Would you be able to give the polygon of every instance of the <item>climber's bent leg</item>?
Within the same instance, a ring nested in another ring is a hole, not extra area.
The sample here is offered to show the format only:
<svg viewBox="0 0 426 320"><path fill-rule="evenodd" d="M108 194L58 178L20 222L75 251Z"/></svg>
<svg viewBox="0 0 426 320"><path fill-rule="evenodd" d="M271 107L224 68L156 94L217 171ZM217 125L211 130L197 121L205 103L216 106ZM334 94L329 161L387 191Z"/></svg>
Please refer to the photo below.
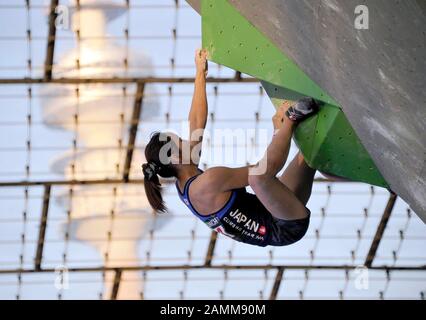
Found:
<svg viewBox="0 0 426 320"><path fill-rule="evenodd" d="M264 167L263 171L257 169L256 174L249 173L248 181L258 198L269 212L276 218L286 220L295 220L304 219L309 216L309 211L305 206L306 202L310 195L311 190L314 171L309 171L300 183L306 181L307 185L305 188L299 187L300 191L300 198L286 185L276 177L277 174L285 164L288 156L292 134L297 123L309 117L317 112L319 108L318 104L311 98L304 98L299 100L293 105L288 107L282 120L282 124L276 133L263 158L260 162L260 169ZM297 182L293 185L297 188Z"/></svg>
<svg viewBox="0 0 426 320"><path fill-rule="evenodd" d="M304 205L306 205L311 195L313 182L316 170L309 167L305 161L303 155L299 152L286 168L284 172L279 178L280 181L287 186Z"/></svg>
<svg viewBox="0 0 426 320"><path fill-rule="evenodd" d="M308 214L304 205L289 188L285 185L276 177L277 173L281 170L287 160L292 134L295 127L296 123L284 117L284 122L282 128L277 132L267 150L258 167L265 169L253 174L249 173L248 181L258 198L269 212L276 218L287 220L294 220L306 218Z"/></svg>

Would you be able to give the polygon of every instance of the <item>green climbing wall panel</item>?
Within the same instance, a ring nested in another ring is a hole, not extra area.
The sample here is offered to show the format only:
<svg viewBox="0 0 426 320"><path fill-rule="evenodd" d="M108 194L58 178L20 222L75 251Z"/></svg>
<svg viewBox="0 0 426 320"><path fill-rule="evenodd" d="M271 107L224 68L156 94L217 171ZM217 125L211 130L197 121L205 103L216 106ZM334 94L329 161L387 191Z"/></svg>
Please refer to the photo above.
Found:
<svg viewBox="0 0 426 320"><path fill-rule="evenodd" d="M304 96L310 96L325 103L319 114L306 120L298 126L294 138L309 164L321 171L353 180L365 182L378 186L389 187L385 181L336 102L314 82L294 63L248 21L226 0L201 0L203 47L209 51L209 60L250 75L262 80L262 84L275 106L279 105L283 99L294 100Z"/></svg>
<svg viewBox="0 0 426 320"><path fill-rule="evenodd" d="M295 132L294 139L296 143L302 152L308 164L323 172L347 178L351 180L363 182L387 188L389 187L374 163L340 108L330 104L325 104L315 116L311 117L299 124ZM302 97L284 88L281 88L266 82L261 82L276 108L285 100L296 100Z"/></svg>
<svg viewBox="0 0 426 320"><path fill-rule="evenodd" d="M210 53L209 60L210 60L277 85L331 104L338 104L319 87L295 64L249 22L230 4L225 0L204 0L201 2L202 8L202 37L203 45Z"/></svg>

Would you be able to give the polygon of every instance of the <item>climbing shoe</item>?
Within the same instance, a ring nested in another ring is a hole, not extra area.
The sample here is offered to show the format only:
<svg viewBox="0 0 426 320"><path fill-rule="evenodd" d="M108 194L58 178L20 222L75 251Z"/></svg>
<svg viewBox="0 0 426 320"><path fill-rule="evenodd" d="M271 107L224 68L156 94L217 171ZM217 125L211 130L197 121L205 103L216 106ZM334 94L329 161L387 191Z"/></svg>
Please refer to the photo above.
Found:
<svg viewBox="0 0 426 320"><path fill-rule="evenodd" d="M286 114L286 115L289 119L293 121L300 122L313 115L319 110L319 106L318 104L314 99L310 98L303 98L299 100L292 106L287 109Z"/></svg>

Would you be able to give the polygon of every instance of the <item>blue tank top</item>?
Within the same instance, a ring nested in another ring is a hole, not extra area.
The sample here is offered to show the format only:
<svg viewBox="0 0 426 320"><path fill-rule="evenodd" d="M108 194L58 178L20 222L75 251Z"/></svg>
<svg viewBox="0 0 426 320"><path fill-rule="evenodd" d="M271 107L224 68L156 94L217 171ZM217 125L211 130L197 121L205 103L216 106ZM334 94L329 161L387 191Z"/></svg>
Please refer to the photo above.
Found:
<svg viewBox="0 0 426 320"><path fill-rule="evenodd" d="M180 191L177 180L176 187L179 197L195 216L205 223L208 227L217 232L219 232L237 241L264 247L268 245L270 230L272 216L256 197L256 196L247 192L245 188L232 190L230 198L221 209L208 215L202 215L195 210L189 197L189 188L191 184L200 174L190 178L185 184L183 192Z"/></svg>

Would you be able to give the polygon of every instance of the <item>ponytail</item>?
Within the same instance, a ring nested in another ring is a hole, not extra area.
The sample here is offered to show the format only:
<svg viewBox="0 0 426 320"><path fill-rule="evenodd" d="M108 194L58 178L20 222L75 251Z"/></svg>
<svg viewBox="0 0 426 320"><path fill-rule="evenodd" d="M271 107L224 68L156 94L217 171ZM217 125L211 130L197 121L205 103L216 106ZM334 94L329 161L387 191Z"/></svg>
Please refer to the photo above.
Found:
<svg viewBox="0 0 426 320"><path fill-rule="evenodd" d="M144 173L144 182L145 192L149 203L154 210L163 213L167 211L164 201L162 197L162 187L157 174L155 172L149 179L149 176L145 174L146 170L149 170L149 164L143 164L142 168Z"/></svg>
<svg viewBox="0 0 426 320"><path fill-rule="evenodd" d="M160 151L163 146L171 140L167 139L160 139L161 132L154 132L150 140L145 149L145 157L148 162L142 165L142 170L144 174L144 183L145 191L148 201L153 209L158 212L164 213L168 211L162 196L162 186L159 179L159 176L166 178L174 177L178 176L172 163L164 164L160 161ZM169 158L171 155L171 149L168 153Z"/></svg>

